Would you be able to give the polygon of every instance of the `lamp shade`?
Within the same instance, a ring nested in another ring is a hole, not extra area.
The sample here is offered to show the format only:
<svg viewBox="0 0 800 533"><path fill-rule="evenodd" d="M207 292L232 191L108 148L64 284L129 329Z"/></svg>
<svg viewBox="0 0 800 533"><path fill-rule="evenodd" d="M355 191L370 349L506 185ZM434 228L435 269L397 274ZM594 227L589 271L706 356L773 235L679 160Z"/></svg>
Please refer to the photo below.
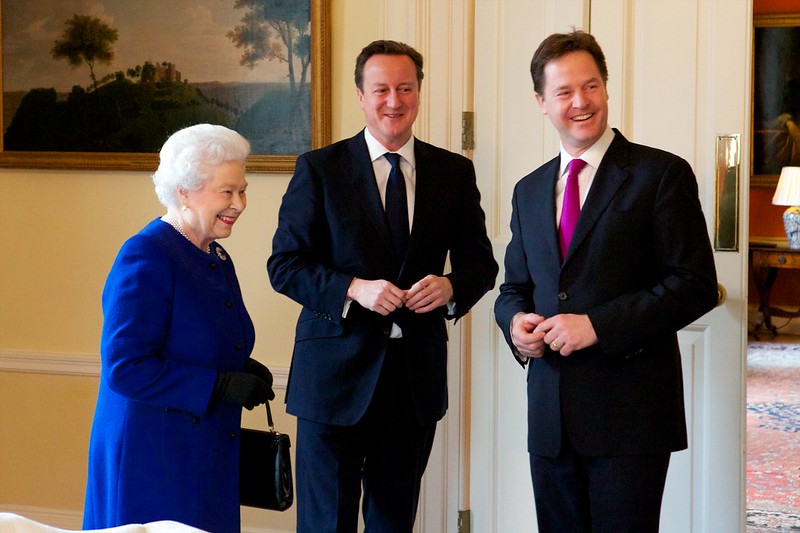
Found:
<svg viewBox="0 0 800 533"><path fill-rule="evenodd" d="M781 173L772 202L773 205L792 206L800 206L800 167L783 167Z"/></svg>

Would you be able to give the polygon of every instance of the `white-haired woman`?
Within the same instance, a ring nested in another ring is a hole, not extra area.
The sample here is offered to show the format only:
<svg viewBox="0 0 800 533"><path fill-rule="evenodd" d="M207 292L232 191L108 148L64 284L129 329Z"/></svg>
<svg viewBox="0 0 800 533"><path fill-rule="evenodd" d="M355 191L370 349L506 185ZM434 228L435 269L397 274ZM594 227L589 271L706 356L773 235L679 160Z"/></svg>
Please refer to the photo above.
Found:
<svg viewBox="0 0 800 533"><path fill-rule="evenodd" d="M168 211L124 243L108 276L102 298L104 317L101 345L102 368L97 406L91 435L84 530L171 519L211 532L239 532L239 436L242 405L250 409L274 397L270 370L250 357L255 337L253 325L244 305L232 261L216 240L227 237L246 206L245 160L249 153L249 143L241 135L223 126L200 124L175 132L162 147L158 169L153 177L158 198Z"/></svg>

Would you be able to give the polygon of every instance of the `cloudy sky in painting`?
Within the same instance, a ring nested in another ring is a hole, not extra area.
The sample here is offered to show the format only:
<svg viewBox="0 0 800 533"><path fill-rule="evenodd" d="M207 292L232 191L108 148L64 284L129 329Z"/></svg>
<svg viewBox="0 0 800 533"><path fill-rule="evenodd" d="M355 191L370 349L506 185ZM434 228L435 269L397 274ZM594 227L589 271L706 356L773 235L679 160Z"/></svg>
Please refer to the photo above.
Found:
<svg viewBox="0 0 800 533"><path fill-rule="evenodd" d="M194 82L250 82L283 81L287 79L286 63L275 61L260 61L254 70L239 64L241 53L225 35L239 23L245 11L233 9L234 0L2 0L3 91L26 90L37 87L54 87L60 91L69 91L73 85L90 86L89 70L86 65L73 69L65 59L54 60L50 54L53 44L64 33L64 22L75 14L95 16L118 31L118 39L114 44L115 58L111 64L95 66L98 79L109 73L134 67L148 61L154 63L169 62L174 63L184 79Z"/></svg>

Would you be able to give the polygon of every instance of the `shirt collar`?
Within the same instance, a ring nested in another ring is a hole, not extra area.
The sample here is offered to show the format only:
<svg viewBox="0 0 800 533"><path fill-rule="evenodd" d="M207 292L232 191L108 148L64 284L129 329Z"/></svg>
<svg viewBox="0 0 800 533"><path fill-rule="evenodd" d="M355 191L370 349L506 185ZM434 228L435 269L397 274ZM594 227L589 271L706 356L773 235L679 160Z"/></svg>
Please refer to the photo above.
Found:
<svg viewBox="0 0 800 533"><path fill-rule="evenodd" d="M369 152L371 161L374 162L390 150L383 146L370 132L368 128L364 128L364 134ZM409 162L413 169L415 167L414 144L414 136L412 135L407 143L395 152L400 154L402 158Z"/></svg>
<svg viewBox="0 0 800 533"><path fill-rule="evenodd" d="M601 137L579 157L588 163L595 171L599 166L612 141L616 133L608 126ZM564 148L562 143L560 154L560 170L559 177L565 174L568 163L575 158L569 154Z"/></svg>

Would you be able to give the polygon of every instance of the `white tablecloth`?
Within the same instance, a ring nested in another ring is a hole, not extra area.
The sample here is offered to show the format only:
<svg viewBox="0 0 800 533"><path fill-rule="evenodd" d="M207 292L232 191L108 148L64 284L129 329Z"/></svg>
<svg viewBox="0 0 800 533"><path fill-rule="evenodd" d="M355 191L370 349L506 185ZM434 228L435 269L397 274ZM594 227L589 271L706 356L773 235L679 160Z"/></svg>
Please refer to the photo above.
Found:
<svg viewBox="0 0 800 533"><path fill-rule="evenodd" d="M13 513L0 513L0 533L67 533L76 530L59 529L42 524ZM174 521L160 521L144 524L133 524L99 530L86 530L89 531L99 531L117 533L204 533L203 531Z"/></svg>

